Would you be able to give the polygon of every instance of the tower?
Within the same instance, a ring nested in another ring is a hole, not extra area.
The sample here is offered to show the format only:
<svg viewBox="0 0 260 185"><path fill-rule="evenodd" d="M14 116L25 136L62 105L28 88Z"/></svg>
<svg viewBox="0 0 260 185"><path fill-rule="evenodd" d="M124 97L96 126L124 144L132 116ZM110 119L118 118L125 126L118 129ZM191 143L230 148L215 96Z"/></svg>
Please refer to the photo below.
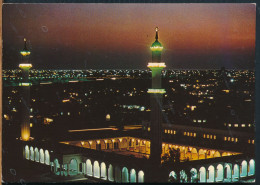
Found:
<svg viewBox="0 0 260 185"><path fill-rule="evenodd" d="M29 63L29 57L31 52L27 49L26 40L24 37L24 49L20 51L21 57L21 63L19 64L19 68L21 68L22 72L22 82L18 84L21 86L21 111L20 109L21 115L20 119L21 123L21 140L26 141L28 141L30 138L30 88L31 84L28 79L29 75L29 70L32 66L33 65Z"/></svg>
<svg viewBox="0 0 260 185"><path fill-rule="evenodd" d="M151 46L150 48L152 52L152 60L149 64L148 62L148 66L152 71L152 88L147 90L149 94L150 92L151 108L151 120L150 133L151 145L150 150L151 148L151 153L150 158L155 167L160 167L161 163L162 143L162 97L165 92L165 90L161 88L161 73L162 69L166 67L165 63L161 63L161 53L163 49L163 47L159 41L158 40L158 27L155 28L156 33L155 37L155 41Z"/></svg>

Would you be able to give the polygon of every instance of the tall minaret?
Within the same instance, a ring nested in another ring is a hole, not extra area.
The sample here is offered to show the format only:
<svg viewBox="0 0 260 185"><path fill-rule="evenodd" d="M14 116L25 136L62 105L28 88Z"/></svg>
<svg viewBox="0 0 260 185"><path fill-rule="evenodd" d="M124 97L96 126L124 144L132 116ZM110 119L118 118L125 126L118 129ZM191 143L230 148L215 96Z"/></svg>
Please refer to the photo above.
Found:
<svg viewBox="0 0 260 185"><path fill-rule="evenodd" d="M27 49L26 40L24 37L24 49L20 51L21 56L22 60L21 58L22 63L20 65L19 63L19 68L21 68L22 72L22 83L19 83L19 86L21 86L21 110L20 109L21 115L20 119L21 123L21 140L26 141L30 140L30 88L31 84L28 79L29 75L29 70L32 66L33 65L29 63L29 57L31 52Z"/></svg>
<svg viewBox="0 0 260 185"><path fill-rule="evenodd" d="M150 135L151 143L151 154L150 158L152 162L156 167L160 167L161 163L162 145L162 97L166 90L161 88L161 73L162 69L166 67L165 63L161 63L161 53L163 49L162 45L161 44L158 40L158 27L155 28L156 33L155 38L155 42L152 44L150 48L152 52L152 62L148 63L148 67L152 70L152 88L148 89L148 93L152 94L150 95L151 100L151 127L150 125L151 131L150 130L151 137Z"/></svg>

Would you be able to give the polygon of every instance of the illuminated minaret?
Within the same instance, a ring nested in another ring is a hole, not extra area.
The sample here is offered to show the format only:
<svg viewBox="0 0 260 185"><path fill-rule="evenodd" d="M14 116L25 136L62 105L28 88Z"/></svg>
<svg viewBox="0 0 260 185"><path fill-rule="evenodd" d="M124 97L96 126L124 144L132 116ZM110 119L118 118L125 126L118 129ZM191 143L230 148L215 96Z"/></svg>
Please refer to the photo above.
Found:
<svg viewBox="0 0 260 185"><path fill-rule="evenodd" d="M161 53L163 49L162 45L161 44L158 40L158 27L156 27L155 30L156 32L155 41L151 46L150 48L152 52L152 60L149 64L148 62L148 66L152 71L152 88L148 89L148 93L152 94L150 95L151 100L151 121L150 130L151 138L150 136L151 142L151 153L150 158L152 162L156 167L160 167L161 163L162 143L162 97L165 92L165 90L161 88L161 73L162 69L166 67L165 63L161 63Z"/></svg>
<svg viewBox="0 0 260 185"><path fill-rule="evenodd" d="M19 64L19 68L21 68L22 72L22 82L18 84L21 86L21 110L20 109L21 115L20 119L21 123L21 140L26 141L28 141L30 138L30 88L31 82L30 84L28 79L29 75L29 70L32 66L33 65L29 63L29 57L31 52L27 49L26 40L25 38L24 41L24 49L20 51L20 53L22 58L22 62L23 63Z"/></svg>

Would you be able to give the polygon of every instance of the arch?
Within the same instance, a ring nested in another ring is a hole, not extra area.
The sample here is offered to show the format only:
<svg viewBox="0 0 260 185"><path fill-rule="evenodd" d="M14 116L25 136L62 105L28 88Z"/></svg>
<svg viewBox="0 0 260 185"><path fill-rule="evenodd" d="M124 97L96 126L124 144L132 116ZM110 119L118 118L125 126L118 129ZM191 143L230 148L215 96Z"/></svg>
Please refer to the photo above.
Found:
<svg viewBox="0 0 260 185"><path fill-rule="evenodd" d="M221 157L221 155L219 151L215 151L214 156L213 154L214 159L216 157Z"/></svg>
<svg viewBox="0 0 260 185"><path fill-rule="evenodd" d="M39 158L40 154L39 156L39 151L37 147L36 147L34 151L35 155L35 161L38 162L39 162L40 156Z"/></svg>
<svg viewBox="0 0 260 185"><path fill-rule="evenodd" d="M130 182L132 182L136 183L136 173L135 169L131 169L130 172Z"/></svg>
<svg viewBox="0 0 260 185"><path fill-rule="evenodd" d="M94 139L93 141L90 141L91 145L91 149L97 150L96 149L96 147L97 143Z"/></svg>
<svg viewBox="0 0 260 185"><path fill-rule="evenodd" d="M113 149L120 149L120 140L117 138L116 138L113 143Z"/></svg>
<svg viewBox="0 0 260 185"><path fill-rule="evenodd" d="M228 156L228 153L227 152L223 152L222 155L222 157L227 156Z"/></svg>
<svg viewBox="0 0 260 185"><path fill-rule="evenodd" d="M91 145L90 145L89 141L85 141L84 143L84 147L87 148L91 149Z"/></svg>
<svg viewBox="0 0 260 185"><path fill-rule="evenodd" d="M107 179L106 166L106 165L103 161L101 164L101 179L107 180L105 179Z"/></svg>
<svg viewBox="0 0 260 185"><path fill-rule="evenodd" d="M104 139L100 140L101 150L105 150L106 148L106 144L104 140L102 140Z"/></svg>
<svg viewBox="0 0 260 185"><path fill-rule="evenodd" d="M239 178L239 165L237 164L235 164L233 170L232 181L237 181Z"/></svg>
<svg viewBox="0 0 260 185"><path fill-rule="evenodd" d="M224 168L224 181L226 182L230 182L232 177L231 168L229 164L226 164Z"/></svg>
<svg viewBox="0 0 260 185"><path fill-rule="evenodd" d="M183 182L181 183L186 182L188 181L188 179L187 175L185 171L185 170L181 170L180 173L180 182Z"/></svg>
<svg viewBox="0 0 260 185"><path fill-rule="evenodd" d="M191 182L194 183L192 182L197 182L198 178L198 176L197 169L193 168L190 170L190 172L191 176L190 174L191 178Z"/></svg>
<svg viewBox="0 0 260 185"><path fill-rule="evenodd" d="M125 166L122 170L122 182L124 183L125 182L129 182L129 177L128 170Z"/></svg>
<svg viewBox="0 0 260 185"><path fill-rule="evenodd" d="M172 182L176 182L177 180L177 173L176 175L175 171L171 171L169 175L169 180L167 181Z"/></svg>
<svg viewBox="0 0 260 185"><path fill-rule="evenodd" d="M108 170L108 180L110 181L114 181L114 175L113 171L113 167L110 163Z"/></svg>
<svg viewBox="0 0 260 185"><path fill-rule="evenodd" d="M89 176L93 176L92 164L89 158L88 160L87 158L86 163L86 174Z"/></svg>
<svg viewBox="0 0 260 185"><path fill-rule="evenodd" d="M117 182L121 182L121 171L119 167L117 165L115 168L115 181Z"/></svg>
<svg viewBox="0 0 260 185"><path fill-rule="evenodd" d="M40 149L40 163L44 163L44 153L43 149Z"/></svg>
<svg viewBox="0 0 260 185"><path fill-rule="evenodd" d="M28 159L29 161L29 155L30 157L29 150L29 146L27 144L25 147L25 151L24 155L25 159Z"/></svg>
<svg viewBox="0 0 260 185"><path fill-rule="evenodd" d="M58 159L54 159L54 163L53 161L54 165L54 171L56 175L60 175L60 165Z"/></svg>
<svg viewBox="0 0 260 185"><path fill-rule="evenodd" d="M46 165L50 165L50 160L49 151L47 150L45 150L45 163Z"/></svg>
<svg viewBox="0 0 260 185"><path fill-rule="evenodd" d="M94 174L93 172L94 177L99 178L100 178L100 171L99 162L98 161L94 161Z"/></svg>
<svg viewBox="0 0 260 185"><path fill-rule="evenodd" d="M141 169L138 173L138 183L143 183L144 181L144 173Z"/></svg>
<svg viewBox="0 0 260 185"><path fill-rule="evenodd" d="M252 158L249 162L249 169L248 176L256 175L255 174L255 160L253 159Z"/></svg>
<svg viewBox="0 0 260 185"><path fill-rule="evenodd" d="M240 177L246 177L247 175L247 162L245 159L243 162L242 160L241 166L241 170Z"/></svg>
<svg viewBox="0 0 260 185"><path fill-rule="evenodd" d="M205 167L201 167L199 170L200 176L200 182L206 182L206 171Z"/></svg>
<svg viewBox="0 0 260 185"><path fill-rule="evenodd" d="M218 164L216 172L216 182L223 181L224 179L223 173L224 173L223 169L223 165L222 164Z"/></svg>
<svg viewBox="0 0 260 185"><path fill-rule="evenodd" d="M70 160L69 167L69 175L74 176L72 175L77 175L78 173L78 164L77 160L73 158L73 159Z"/></svg>
<svg viewBox="0 0 260 185"><path fill-rule="evenodd" d="M208 172L208 177L207 182L214 182L215 178L215 170L214 166L210 165L212 166L209 166L208 170L207 174Z"/></svg>
<svg viewBox="0 0 260 185"><path fill-rule="evenodd" d="M194 160L198 160L199 157L198 152L196 148L192 148L191 153L191 159Z"/></svg>
<svg viewBox="0 0 260 185"><path fill-rule="evenodd" d="M30 148L30 160L34 161L34 150L32 146Z"/></svg>
<svg viewBox="0 0 260 185"><path fill-rule="evenodd" d="M198 153L199 155L199 159L205 159L205 151L202 149L200 149Z"/></svg>
<svg viewBox="0 0 260 185"><path fill-rule="evenodd" d="M128 145L127 139L125 138L123 138L121 144L121 148L126 149L127 149Z"/></svg>

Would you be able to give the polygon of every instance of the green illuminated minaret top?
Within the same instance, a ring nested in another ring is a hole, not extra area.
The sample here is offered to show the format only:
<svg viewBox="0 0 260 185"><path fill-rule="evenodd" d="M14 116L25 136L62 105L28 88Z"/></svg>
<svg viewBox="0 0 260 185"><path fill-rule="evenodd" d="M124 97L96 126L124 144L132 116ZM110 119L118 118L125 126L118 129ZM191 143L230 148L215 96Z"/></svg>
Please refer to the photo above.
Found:
<svg viewBox="0 0 260 185"><path fill-rule="evenodd" d="M24 49L20 51L20 54L23 56L29 56L31 52L27 49L26 38L24 38Z"/></svg>
<svg viewBox="0 0 260 185"><path fill-rule="evenodd" d="M155 37L155 41L151 46L150 48L152 52L152 62L157 62L155 63L161 62L161 53L163 49L163 48L162 44L158 41L158 32L159 30L157 26L155 29L156 33Z"/></svg>
<svg viewBox="0 0 260 185"><path fill-rule="evenodd" d="M25 39L24 37L24 49L20 51L20 53L22 57L22 63L20 64L19 65L20 68L23 69L28 69L32 67L32 64L29 63L29 57L31 53L29 49L27 49L26 37Z"/></svg>

